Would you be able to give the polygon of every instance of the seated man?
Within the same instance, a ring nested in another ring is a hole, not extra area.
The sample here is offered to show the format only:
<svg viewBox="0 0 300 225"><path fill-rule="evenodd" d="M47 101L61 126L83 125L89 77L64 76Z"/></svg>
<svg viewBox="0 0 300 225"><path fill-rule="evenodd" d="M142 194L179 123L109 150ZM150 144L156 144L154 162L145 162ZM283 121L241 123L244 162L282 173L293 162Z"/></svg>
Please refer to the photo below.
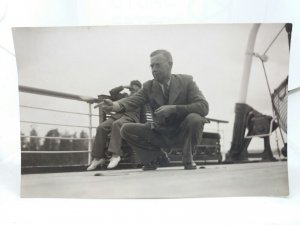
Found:
<svg viewBox="0 0 300 225"><path fill-rule="evenodd" d="M150 54L152 72L154 79L146 82L143 86L136 94L118 101L105 100L103 107L104 111L129 112L147 103L150 105L151 110L153 117L153 123L139 124L135 124L129 123L124 125L121 130L121 135L129 144L137 154L144 165L143 170L153 170L157 167L155 160L163 154L162 148L174 147L178 147L182 148L184 169L196 169L196 165L193 159L192 153L195 146L201 142L204 123L209 122L204 118L208 113L209 108L208 103L191 76L178 74L171 74L171 71L173 63L171 54L165 50L157 50Z"/></svg>
<svg viewBox="0 0 300 225"><path fill-rule="evenodd" d="M109 133L111 133L111 136L108 148L108 151L112 153L112 158L111 156L110 162L107 168L110 169L115 168L118 164L120 160L121 150L122 138L120 134L120 129L124 123L135 123L140 121L140 108L138 108L130 112L112 114L111 117L106 120L98 126L94 143L92 151L92 155L93 159L90 165L87 169L88 171L96 169L96 167L105 163L105 150L107 138ZM125 88L130 90L130 95L131 95L138 91L142 87L141 83L137 80L131 81L129 86L120 86L115 88L110 91L111 99L116 100L126 97L128 97L128 93L121 93Z"/></svg>

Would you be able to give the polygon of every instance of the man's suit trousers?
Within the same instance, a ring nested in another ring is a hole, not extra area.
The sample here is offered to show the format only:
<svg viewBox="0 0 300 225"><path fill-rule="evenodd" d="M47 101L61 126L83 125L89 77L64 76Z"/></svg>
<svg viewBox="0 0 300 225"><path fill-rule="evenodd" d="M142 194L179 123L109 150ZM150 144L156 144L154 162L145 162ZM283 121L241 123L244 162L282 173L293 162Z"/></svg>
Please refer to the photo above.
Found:
<svg viewBox="0 0 300 225"><path fill-rule="evenodd" d="M95 158L104 158L105 156L105 152L106 144L109 133L111 133L110 137L110 141L108 147L108 151L114 153L121 156L122 152L121 153L122 138L120 132L120 130L123 124L128 123L132 123L135 121L129 117L125 115L124 115L118 119L110 118L109 118L102 123L98 126L94 143L92 151L92 156Z"/></svg>
<svg viewBox="0 0 300 225"><path fill-rule="evenodd" d="M137 124L129 123L124 125L121 130L121 135L129 144L132 148L137 154L143 164L151 163L153 161L159 156L163 154L160 148L177 147L181 147L183 154L183 163L189 163L193 162L193 155L192 155L195 145L200 144L202 137L203 130L204 124L207 120L199 115L200 114L192 113L187 115L183 121L179 125L176 130L170 133L163 133L151 128L150 124Z"/></svg>

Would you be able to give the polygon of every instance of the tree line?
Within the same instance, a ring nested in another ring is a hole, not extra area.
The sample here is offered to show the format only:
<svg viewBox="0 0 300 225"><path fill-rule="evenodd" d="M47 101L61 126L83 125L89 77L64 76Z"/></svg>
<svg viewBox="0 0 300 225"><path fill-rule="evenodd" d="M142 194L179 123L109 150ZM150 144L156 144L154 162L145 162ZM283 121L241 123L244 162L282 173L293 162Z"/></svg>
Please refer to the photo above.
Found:
<svg viewBox="0 0 300 225"><path fill-rule="evenodd" d="M22 131L21 134L21 150L24 151L71 151L88 150L88 146L89 140L87 139L75 139L78 138L88 138L88 134L84 131L82 130L79 135L79 137L77 137L77 133L76 132L72 134L68 133L69 132L60 133L57 129L53 129L49 130L45 136L46 137L52 137L50 138L45 138L43 143L41 143L41 138L38 137L38 135L37 131L33 128L30 132L30 136L29 138L25 137L24 133ZM61 138L74 138L72 139L59 139Z"/></svg>

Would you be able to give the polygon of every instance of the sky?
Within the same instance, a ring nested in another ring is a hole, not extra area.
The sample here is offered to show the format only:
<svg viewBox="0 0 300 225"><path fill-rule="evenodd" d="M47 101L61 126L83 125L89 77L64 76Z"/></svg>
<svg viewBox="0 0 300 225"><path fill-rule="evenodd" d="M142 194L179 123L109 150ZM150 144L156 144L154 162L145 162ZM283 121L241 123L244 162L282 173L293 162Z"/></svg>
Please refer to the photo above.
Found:
<svg viewBox="0 0 300 225"><path fill-rule="evenodd" d="M166 49L170 51L173 57L173 74L191 74L210 105L210 113L207 117L230 121L229 123L220 125L223 147L222 152L226 152L230 147L234 118L234 108L239 96L246 48L248 37L252 24L200 24L198 25L167 25L137 26L111 26L23 28L13 28L13 34L17 63L19 85L23 85L33 87L93 97L99 94L107 94L110 89L117 86L127 84L134 79L138 79L142 82L152 79L149 56L152 51L158 49ZM289 53L287 35L284 29L267 53L266 69L272 92L288 75ZM246 102L260 112L265 114L272 115L271 102L261 63L257 58L253 58L247 98ZM86 103L32 95L33 94L20 93L20 104L48 108L80 112L87 112L89 107ZM21 120L87 125L88 121L87 116L73 116L21 108ZM255 45L255 52L261 54L263 53L284 24L280 23L277 24L261 24ZM255 138L249 148L263 149L263 141ZM50 126L34 125L40 135L44 135ZM21 123L21 129L25 134L29 134L30 126ZM209 131L216 131L217 125L213 123L204 128ZM72 130L61 126L60 131L80 132L80 129ZM272 139L272 147L276 149L274 133ZM95 116L92 123L97 126L98 122Z"/></svg>

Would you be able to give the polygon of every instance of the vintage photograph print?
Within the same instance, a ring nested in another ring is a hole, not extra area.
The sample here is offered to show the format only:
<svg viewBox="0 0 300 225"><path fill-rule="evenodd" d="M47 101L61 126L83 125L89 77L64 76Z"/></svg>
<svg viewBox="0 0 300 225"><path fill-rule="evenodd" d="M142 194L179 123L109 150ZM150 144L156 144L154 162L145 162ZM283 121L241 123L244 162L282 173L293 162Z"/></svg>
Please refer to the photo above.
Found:
<svg viewBox="0 0 300 225"><path fill-rule="evenodd" d="M182 198L260 196L285 196L289 195L287 161L287 107L290 41L292 33L292 23L263 24L210 24L119 26L71 27L16 27L12 29L17 64L19 84L21 162L21 197L30 198Z"/></svg>

